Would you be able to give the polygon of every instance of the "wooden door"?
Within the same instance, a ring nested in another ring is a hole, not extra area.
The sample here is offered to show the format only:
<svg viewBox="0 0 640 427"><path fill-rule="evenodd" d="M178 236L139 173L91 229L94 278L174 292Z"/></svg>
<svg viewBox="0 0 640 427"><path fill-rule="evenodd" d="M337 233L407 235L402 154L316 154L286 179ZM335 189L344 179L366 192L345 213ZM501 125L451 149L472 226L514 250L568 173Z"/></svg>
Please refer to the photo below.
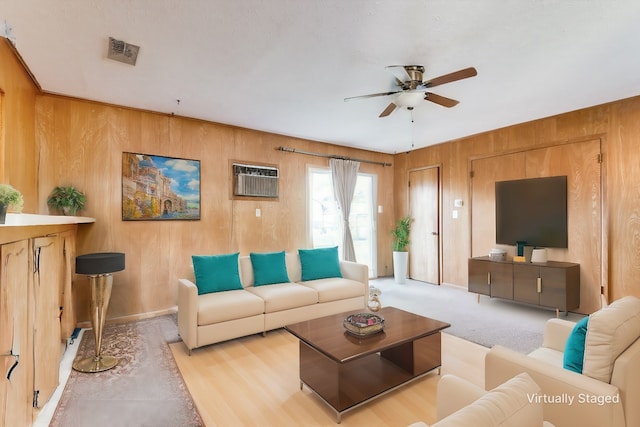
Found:
<svg viewBox="0 0 640 427"><path fill-rule="evenodd" d="M76 248L75 247L75 230L66 232L59 234L62 240L64 263L61 278L62 282L60 298L61 304L61 342L66 344L66 340L70 338L75 328L77 323L72 292L72 284L75 267Z"/></svg>
<svg viewBox="0 0 640 427"><path fill-rule="evenodd" d="M409 193L410 215L413 220L410 238L411 242L409 252L409 278L435 284L440 284L440 258L439 254L440 242L439 220L440 204L439 177L439 166L409 172Z"/></svg>
<svg viewBox="0 0 640 427"><path fill-rule="evenodd" d="M490 296L490 262L488 261L473 259L468 259L468 291L484 295Z"/></svg>
<svg viewBox="0 0 640 427"><path fill-rule="evenodd" d="M31 348L29 341L28 291L27 287L29 272L28 240L1 245L0 284L0 365L3 369L0 377L0 426L16 426L31 425L32 415L31 403L32 367L30 354ZM19 355L19 363L11 370L15 362L14 354Z"/></svg>
<svg viewBox="0 0 640 427"><path fill-rule="evenodd" d="M37 395L34 399L37 407L41 407L51 396L59 384L59 369L51 369L60 365L62 348L61 341L60 306L61 284L64 268L64 261L62 240L58 235L33 239L33 278L32 282L34 301L34 391Z"/></svg>

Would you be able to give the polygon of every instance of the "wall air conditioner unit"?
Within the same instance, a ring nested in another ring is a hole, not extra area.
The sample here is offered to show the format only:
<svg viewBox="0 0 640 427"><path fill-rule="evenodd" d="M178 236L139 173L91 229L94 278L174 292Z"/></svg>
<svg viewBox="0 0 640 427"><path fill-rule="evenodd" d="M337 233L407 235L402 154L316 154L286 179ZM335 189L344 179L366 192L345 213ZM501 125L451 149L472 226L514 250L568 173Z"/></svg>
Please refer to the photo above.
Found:
<svg viewBox="0 0 640 427"><path fill-rule="evenodd" d="M278 198L278 179L279 173L278 169L274 167L250 165L233 163L233 194L236 196L242 196Z"/></svg>

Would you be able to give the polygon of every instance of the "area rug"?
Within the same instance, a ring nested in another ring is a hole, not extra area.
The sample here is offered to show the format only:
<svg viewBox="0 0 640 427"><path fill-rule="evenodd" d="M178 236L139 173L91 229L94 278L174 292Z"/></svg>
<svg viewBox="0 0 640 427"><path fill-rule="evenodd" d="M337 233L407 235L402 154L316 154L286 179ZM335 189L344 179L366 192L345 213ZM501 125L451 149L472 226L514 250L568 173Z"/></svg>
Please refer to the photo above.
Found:
<svg viewBox="0 0 640 427"><path fill-rule="evenodd" d="M556 316L555 310L521 304L499 299L494 299L481 295L479 302L477 294L467 292L464 288L448 285L436 285L407 279L406 284L396 284L393 279L385 278L370 281L370 286L379 287L382 291L380 298L382 304L396 307L417 314L437 319L452 324L444 332L490 348L496 345L501 345L526 354L539 347L542 343L544 327L547 320ZM570 312L567 317L562 312L559 317L577 322L583 315Z"/></svg>
<svg viewBox="0 0 640 427"><path fill-rule="evenodd" d="M98 373L83 373L72 371L50 423L50 427L100 427L104 426L197 427L204 425L178 369L168 344L179 341L175 314L133 322L108 324L104 328L102 353L117 357L120 361L114 369ZM94 334L89 330L83 334L76 358L94 356Z"/></svg>

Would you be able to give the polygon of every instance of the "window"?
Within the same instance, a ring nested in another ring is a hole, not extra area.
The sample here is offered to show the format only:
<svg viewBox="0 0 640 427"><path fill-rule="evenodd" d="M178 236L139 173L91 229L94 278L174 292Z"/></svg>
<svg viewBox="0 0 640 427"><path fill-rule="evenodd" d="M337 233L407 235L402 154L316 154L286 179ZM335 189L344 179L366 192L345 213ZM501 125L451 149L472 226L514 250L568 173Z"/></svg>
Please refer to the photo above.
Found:
<svg viewBox="0 0 640 427"><path fill-rule="evenodd" d="M342 224L341 213L334 196L331 173L331 169L310 168L308 173L309 179L309 213L310 235L313 248L338 246L340 255L342 258ZM374 212L376 188L376 175L359 173L350 212L349 222L354 244L357 262L369 265L369 277L376 277L376 225Z"/></svg>

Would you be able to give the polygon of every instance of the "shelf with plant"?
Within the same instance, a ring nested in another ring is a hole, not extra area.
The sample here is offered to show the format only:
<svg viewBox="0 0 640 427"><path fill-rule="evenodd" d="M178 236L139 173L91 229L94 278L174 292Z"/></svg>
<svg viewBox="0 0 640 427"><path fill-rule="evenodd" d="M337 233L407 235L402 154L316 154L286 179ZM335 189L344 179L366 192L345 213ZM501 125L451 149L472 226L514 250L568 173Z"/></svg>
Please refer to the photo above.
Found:
<svg viewBox="0 0 640 427"><path fill-rule="evenodd" d="M12 186L8 184L0 184L0 223L4 224L7 211L22 212L23 202L23 197L21 193L16 189Z"/></svg>

